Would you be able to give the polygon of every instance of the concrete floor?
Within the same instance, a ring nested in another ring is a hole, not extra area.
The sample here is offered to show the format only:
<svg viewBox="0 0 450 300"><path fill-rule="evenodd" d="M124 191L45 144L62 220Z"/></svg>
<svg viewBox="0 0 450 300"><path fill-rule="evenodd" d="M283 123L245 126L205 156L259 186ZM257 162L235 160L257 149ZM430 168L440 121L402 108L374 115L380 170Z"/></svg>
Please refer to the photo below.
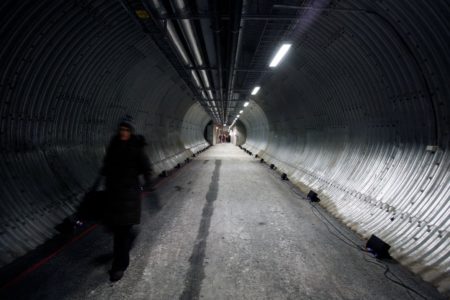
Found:
<svg viewBox="0 0 450 300"><path fill-rule="evenodd" d="M299 196L288 182L280 180L277 173L231 144L221 144L213 147L182 169L158 188L157 195L165 206L158 212L145 202L140 234L132 253L132 262L123 279L113 284L109 282L107 272L110 266L111 237L99 227L82 239L71 245L41 268L35 271L18 284L0 295L1 299L224 299L420 299L420 297L389 281L383 276L383 268L367 262L375 260L370 256L345 244L331 233L327 227L317 216L310 204ZM434 288L392 261L389 266L402 282L417 290L429 299L444 299ZM361 246L365 243L327 214L333 224L351 240Z"/></svg>

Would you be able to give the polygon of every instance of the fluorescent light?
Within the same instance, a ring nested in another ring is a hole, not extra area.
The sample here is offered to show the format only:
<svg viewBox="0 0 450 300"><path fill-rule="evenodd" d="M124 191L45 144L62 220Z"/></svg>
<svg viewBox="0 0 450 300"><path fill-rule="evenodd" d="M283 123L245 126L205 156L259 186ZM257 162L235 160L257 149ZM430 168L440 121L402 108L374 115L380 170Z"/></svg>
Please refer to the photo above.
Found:
<svg viewBox="0 0 450 300"><path fill-rule="evenodd" d="M276 67L280 62L286 54L292 45L293 44L283 44L279 49L273 58L269 65L269 67Z"/></svg>
<svg viewBox="0 0 450 300"><path fill-rule="evenodd" d="M246 107L249 105L249 102L245 102L243 106Z"/></svg>
<svg viewBox="0 0 450 300"><path fill-rule="evenodd" d="M243 110L242 110L238 113L242 114L243 112Z"/></svg>
<svg viewBox="0 0 450 300"><path fill-rule="evenodd" d="M260 86L256 86L256 88L255 86L251 93L251 95L255 95L259 92L260 88Z"/></svg>

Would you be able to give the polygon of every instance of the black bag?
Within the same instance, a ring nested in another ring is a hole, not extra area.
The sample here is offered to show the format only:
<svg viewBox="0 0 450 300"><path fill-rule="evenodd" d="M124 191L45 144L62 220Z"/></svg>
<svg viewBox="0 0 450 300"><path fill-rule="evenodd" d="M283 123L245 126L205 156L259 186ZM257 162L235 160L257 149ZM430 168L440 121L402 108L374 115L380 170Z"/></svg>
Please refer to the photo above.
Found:
<svg viewBox="0 0 450 300"><path fill-rule="evenodd" d="M99 222L103 220L104 215L104 211L106 204L106 191L97 191L93 190L95 191L90 191L86 193L84 197L79 206L77 213L79 219L87 221L94 221Z"/></svg>

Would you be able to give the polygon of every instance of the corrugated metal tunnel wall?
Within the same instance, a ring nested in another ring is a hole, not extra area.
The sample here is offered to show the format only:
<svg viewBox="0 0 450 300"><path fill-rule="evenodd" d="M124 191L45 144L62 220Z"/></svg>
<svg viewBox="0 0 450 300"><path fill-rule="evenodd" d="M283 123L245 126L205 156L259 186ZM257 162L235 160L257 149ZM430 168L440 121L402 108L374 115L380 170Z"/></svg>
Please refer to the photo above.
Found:
<svg viewBox="0 0 450 300"><path fill-rule="evenodd" d="M245 126L242 122L238 120L235 124L233 132L232 141L233 143L234 141L235 145L239 146L244 144L246 140L246 130Z"/></svg>
<svg viewBox="0 0 450 300"><path fill-rule="evenodd" d="M282 64L261 83L262 88L241 117L248 135L245 146L288 174L290 179L306 190L311 188L319 192L323 205L344 222L366 237L375 233L392 245L392 255L446 292L450 289L449 226L449 166L449 34L448 1L358 1L342 1L350 9L365 9L369 11L305 11L296 38L296 46ZM157 172L173 166L198 149L206 146L203 131L209 119L161 53L124 10L119 1L5 1L1 2L0 97L1 120L0 131L1 148L0 197L0 266L7 263L37 246L55 233L54 226L71 213L83 192L95 179L107 143L118 119L127 112L135 117L139 130L145 134L151 145L149 152ZM426 145L439 145L438 152L426 152Z"/></svg>
<svg viewBox="0 0 450 300"><path fill-rule="evenodd" d="M449 121L450 111L449 16L449 1L345 1L348 7L369 9L378 13L360 13L330 12L317 15L315 11L306 11L303 16L308 31L298 33L298 45L275 72L262 83L260 92L242 118L248 129L247 142L244 146L288 174L289 178L307 191L311 189L318 191L323 205L333 214L366 238L374 233L391 244L393 256L447 293L450 288L450 183ZM427 145L440 145L436 153L426 151Z"/></svg>
<svg viewBox="0 0 450 300"><path fill-rule="evenodd" d="M138 133L144 133L149 143L148 151L156 173L171 168L207 145L203 137L204 127L210 119L199 104L195 104L185 85L151 40L132 20L118 1L2 1L0 5L1 24L0 73L1 142L0 177L0 267L35 247L56 233L54 226L74 212L74 208L85 190L92 185L98 173L106 146L121 117L128 113L135 118Z"/></svg>

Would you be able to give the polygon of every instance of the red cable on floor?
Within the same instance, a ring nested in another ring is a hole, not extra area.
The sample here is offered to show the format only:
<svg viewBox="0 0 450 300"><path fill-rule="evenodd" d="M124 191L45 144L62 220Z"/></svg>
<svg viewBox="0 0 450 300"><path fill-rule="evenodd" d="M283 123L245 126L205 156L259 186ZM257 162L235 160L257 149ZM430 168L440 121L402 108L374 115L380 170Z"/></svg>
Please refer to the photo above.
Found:
<svg viewBox="0 0 450 300"><path fill-rule="evenodd" d="M82 232L78 235L74 237L55 251L43 259L33 265L2 286L0 290L3 290L16 284L28 275L41 267L47 263L51 259L57 255L63 250L67 247L85 236L91 232L98 227L98 224L94 224ZM179 172L174 172L167 177L162 179L154 185L155 189L157 187Z"/></svg>
<svg viewBox="0 0 450 300"><path fill-rule="evenodd" d="M8 282L0 288L2 290L12 286L12 285L16 284L29 274L36 270L45 264L51 259L61 252L63 249L85 236L92 231L99 225L95 224L94 224L82 232L78 235L72 238L72 239L52 253L43 259L33 265Z"/></svg>

